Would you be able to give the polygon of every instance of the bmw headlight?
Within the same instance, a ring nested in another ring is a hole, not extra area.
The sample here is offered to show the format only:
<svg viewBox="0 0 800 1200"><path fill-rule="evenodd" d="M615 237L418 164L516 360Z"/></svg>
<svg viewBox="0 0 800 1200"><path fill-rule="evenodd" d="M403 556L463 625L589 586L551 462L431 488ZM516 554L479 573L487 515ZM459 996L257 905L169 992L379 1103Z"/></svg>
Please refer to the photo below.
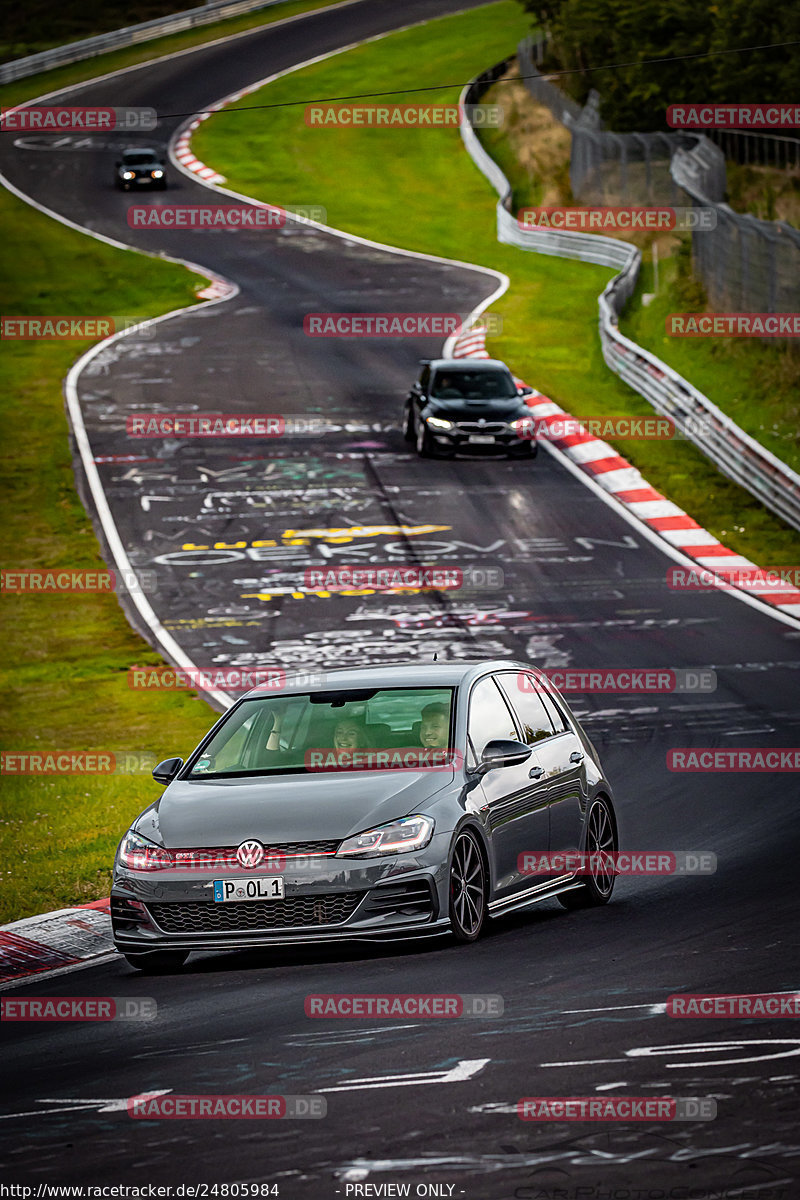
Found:
<svg viewBox="0 0 800 1200"><path fill-rule="evenodd" d="M452 429L454 422L435 416L426 416L425 420L427 424L435 428L446 429Z"/></svg>
<svg viewBox="0 0 800 1200"><path fill-rule="evenodd" d="M129 180L135 178L135 173L131 171L124 171L122 174L123 179Z"/></svg>
<svg viewBox="0 0 800 1200"><path fill-rule="evenodd" d="M401 819L354 836L345 840L337 852L337 857L362 856L373 856L400 853L422 849L430 842L434 829L434 821L428 816L415 815Z"/></svg>
<svg viewBox="0 0 800 1200"><path fill-rule="evenodd" d="M151 172L151 177L157 179L162 178L164 173L163 170L157 169Z"/></svg>

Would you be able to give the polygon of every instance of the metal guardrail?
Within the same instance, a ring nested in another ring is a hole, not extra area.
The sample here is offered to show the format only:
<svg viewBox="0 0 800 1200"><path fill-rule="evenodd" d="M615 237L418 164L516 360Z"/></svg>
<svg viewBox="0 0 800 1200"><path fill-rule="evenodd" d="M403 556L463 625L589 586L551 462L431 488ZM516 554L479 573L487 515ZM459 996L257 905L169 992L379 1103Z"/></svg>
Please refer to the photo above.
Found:
<svg viewBox="0 0 800 1200"><path fill-rule="evenodd" d="M466 117L462 116L461 135L468 153L499 194L497 209L498 241L536 252L621 268L599 296L599 331L605 364L654 406L656 411L671 418L680 432L721 470L794 528L800 529L800 476L748 435L701 392L661 360L618 332L618 317L635 289L642 255L632 244L598 235L522 228L510 211L512 188L501 169L484 149ZM465 87L459 100L463 106L476 103L485 89L504 73L512 59L508 59L483 73Z"/></svg>
<svg viewBox="0 0 800 1200"><path fill-rule="evenodd" d="M0 85L57 67L97 56L106 52L182 31L285 2L285 0L224 0L220 3L205 5L70 43L31 55L0 64Z"/></svg>

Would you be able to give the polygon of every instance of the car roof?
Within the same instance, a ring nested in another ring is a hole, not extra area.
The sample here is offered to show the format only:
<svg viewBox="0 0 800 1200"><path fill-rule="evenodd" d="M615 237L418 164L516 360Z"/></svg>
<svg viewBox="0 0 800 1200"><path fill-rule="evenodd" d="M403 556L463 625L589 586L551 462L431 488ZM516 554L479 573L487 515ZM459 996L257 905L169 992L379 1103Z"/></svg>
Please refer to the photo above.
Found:
<svg viewBox="0 0 800 1200"><path fill-rule="evenodd" d="M278 696L295 693L372 688L457 686L468 685L486 673L502 670L528 671L538 676L540 672L529 664L512 660L495 659L473 661L383 664L306 673L287 673L285 685L278 690L267 686L252 688L243 698Z"/></svg>
<svg viewBox="0 0 800 1200"><path fill-rule="evenodd" d="M132 153L149 155L154 158L159 158L159 153L154 148L146 147L128 147L122 152L124 156Z"/></svg>
<svg viewBox="0 0 800 1200"><path fill-rule="evenodd" d="M430 360L429 364L432 369L453 369L466 367L472 370L497 369L509 370L508 366L500 360L493 359L451 358L442 358Z"/></svg>

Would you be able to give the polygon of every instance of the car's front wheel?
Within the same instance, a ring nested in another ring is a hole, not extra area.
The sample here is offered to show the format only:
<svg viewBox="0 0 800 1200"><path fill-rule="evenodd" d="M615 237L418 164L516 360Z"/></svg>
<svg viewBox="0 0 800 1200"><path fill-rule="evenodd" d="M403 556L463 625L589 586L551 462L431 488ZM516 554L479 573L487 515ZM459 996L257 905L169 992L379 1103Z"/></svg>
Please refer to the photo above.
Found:
<svg viewBox="0 0 800 1200"><path fill-rule="evenodd" d="M433 457L434 453L434 442L424 420L420 420L416 435L416 448L420 457L427 458Z"/></svg>
<svg viewBox="0 0 800 1200"><path fill-rule="evenodd" d="M147 974L155 974L168 973L179 970L189 956L189 952L176 951L157 951L139 954L122 952L129 965Z"/></svg>
<svg viewBox="0 0 800 1200"><path fill-rule="evenodd" d="M474 835L465 830L459 834L453 846L449 877L449 909L452 932L457 941L463 943L474 942L480 936L486 920L487 902L487 879L484 861Z"/></svg>
<svg viewBox="0 0 800 1200"><path fill-rule="evenodd" d="M617 829L613 809L609 800L599 796L591 805L587 820L586 852L589 856L588 873L582 878L580 887L560 894L556 897L565 909L572 910L603 905L610 900L616 878L614 864L618 843Z"/></svg>
<svg viewBox="0 0 800 1200"><path fill-rule="evenodd" d="M409 403L406 409L404 423L404 438L406 442L413 443L415 439L415 435L413 409Z"/></svg>

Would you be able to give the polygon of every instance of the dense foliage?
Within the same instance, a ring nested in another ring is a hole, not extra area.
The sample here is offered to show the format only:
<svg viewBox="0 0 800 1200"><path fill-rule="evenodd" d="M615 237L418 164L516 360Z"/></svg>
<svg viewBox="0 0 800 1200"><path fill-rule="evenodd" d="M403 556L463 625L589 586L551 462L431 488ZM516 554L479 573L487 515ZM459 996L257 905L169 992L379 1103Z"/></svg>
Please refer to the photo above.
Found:
<svg viewBox="0 0 800 1200"><path fill-rule="evenodd" d="M770 0L722 0L717 4L698 5L688 0L518 0L535 19L536 25L551 35L547 66L571 72L563 77L560 85L582 103L592 87L602 96L601 112L607 128L624 131L666 128L666 110L670 104L686 102L796 102L800 96L800 44L738 53L738 48L788 42L800 43L800 5L776 5ZM716 52L714 57L690 58L711 52ZM653 58L676 61L645 62Z"/></svg>

